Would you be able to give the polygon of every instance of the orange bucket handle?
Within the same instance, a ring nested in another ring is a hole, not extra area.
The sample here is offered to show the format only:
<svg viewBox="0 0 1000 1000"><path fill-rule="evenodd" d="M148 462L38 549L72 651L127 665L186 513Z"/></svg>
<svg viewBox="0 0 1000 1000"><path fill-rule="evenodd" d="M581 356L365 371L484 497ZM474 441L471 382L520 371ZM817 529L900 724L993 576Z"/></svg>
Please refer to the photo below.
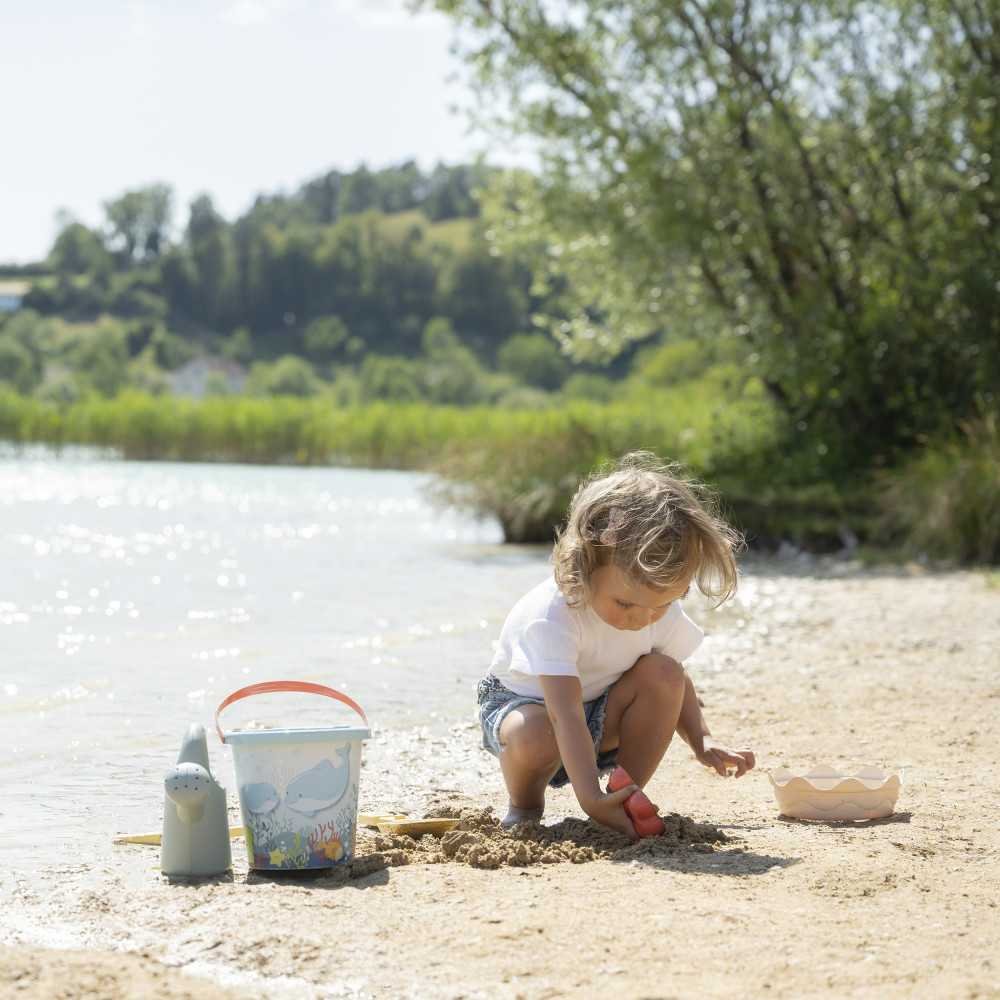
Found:
<svg viewBox="0 0 1000 1000"><path fill-rule="evenodd" d="M269 681L259 683L242 688L230 694L220 703L215 713L215 724L220 741L224 743L225 739L219 720L221 712L236 701L255 695L278 692L292 692L317 694L339 701L348 706L358 713L367 725L369 725L367 717L363 709L350 697L331 688L316 683L297 681Z"/></svg>

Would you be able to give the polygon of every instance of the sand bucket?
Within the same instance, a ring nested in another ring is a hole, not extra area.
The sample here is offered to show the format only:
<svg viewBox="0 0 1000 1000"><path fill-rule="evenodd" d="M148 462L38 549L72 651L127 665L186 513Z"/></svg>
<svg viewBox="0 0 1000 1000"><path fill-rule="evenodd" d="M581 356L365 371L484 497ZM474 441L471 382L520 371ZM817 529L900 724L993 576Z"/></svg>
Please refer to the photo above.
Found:
<svg viewBox="0 0 1000 1000"><path fill-rule="evenodd" d="M220 740L232 746L237 787L245 831L248 862L253 869L303 869L328 868L352 858L355 839L362 741L371 735L363 708L347 696L323 685L296 681L270 681L245 687L227 696L217 708L215 719ZM365 726L239 730L223 733L219 721L220 712L235 702L259 694L293 692L321 695L344 703L359 714Z"/></svg>

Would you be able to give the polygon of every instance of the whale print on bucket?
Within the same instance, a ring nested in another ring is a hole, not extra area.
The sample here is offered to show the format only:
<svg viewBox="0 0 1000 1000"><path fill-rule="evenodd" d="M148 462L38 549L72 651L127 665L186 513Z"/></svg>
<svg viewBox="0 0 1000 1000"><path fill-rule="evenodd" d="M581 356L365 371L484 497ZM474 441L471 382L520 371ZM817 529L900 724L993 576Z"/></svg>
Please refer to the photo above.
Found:
<svg viewBox="0 0 1000 1000"><path fill-rule="evenodd" d="M355 709L366 723L365 727L339 726L311 729L278 729L220 732L220 738L231 745L244 824L249 867L256 869L293 869L326 868L350 859L353 853L356 828L362 741L370 735L363 709L346 696L315 683L277 681L254 685L231 694L219 707L217 715L232 702L251 695L282 691L303 691L337 699Z"/></svg>
<svg viewBox="0 0 1000 1000"><path fill-rule="evenodd" d="M277 790L268 782L261 782L243 786L240 791L240 798L246 809L255 814L265 815L275 809L279 802Z"/></svg>
<svg viewBox="0 0 1000 1000"><path fill-rule="evenodd" d="M329 759L324 759L291 782L286 792L286 803L288 808L307 816L313 816L330 808L340 800L346 791L350 775L349 762L349 751L345 748L341 748L336 755L337 764L333 764Z"/></svg>

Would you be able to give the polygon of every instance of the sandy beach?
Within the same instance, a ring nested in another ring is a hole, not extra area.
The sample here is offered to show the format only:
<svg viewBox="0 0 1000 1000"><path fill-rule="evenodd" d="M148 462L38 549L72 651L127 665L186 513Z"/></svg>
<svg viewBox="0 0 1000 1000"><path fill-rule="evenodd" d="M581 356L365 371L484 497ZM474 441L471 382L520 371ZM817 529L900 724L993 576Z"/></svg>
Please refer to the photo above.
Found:
<svg viewBox="0 0 1000 1000"><path fill-rule="evenodd" d="M992 758L1000 737L1000 585L985 572L931 572L919 566L867 570L847 559L748 560L745 579L760 591L751 618L691 606L709 634L706 653L691 670L715 734L757 750L758 770L740 781L720 779L701 768L678 740L647 790L665 813L673 814L663 843L630 847L582 822L571 789L549 794L546 833L498 834L483 810L505 802L499 770L480 748L470 709L444 733L402 729L381 733L366 746L361 810L466 811L466 837L448 847L361 835L356 865L331 877L265 877L248 872L239 840L233 875L193 884L172 884L159 875L157 848L119 847L76 863L0 872L0 997L222 997L227 996L485 998L591 997L607 991L633 998L763 996L1000 997L1000 839L995 818L1000 779ZM878 763L904 772L897 814L885 821L830 826L779 819L765 771L777 765Z"/></svg>

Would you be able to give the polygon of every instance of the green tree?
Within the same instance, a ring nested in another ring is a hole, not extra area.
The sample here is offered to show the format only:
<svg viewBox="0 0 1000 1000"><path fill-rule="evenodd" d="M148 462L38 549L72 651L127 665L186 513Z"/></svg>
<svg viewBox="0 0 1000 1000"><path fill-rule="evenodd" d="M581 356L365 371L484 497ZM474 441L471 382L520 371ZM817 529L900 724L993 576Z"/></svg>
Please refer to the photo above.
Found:
<svg viewBox="0 0 1000 1000"><path fill-rule="evenodd" d="M564 396L569 399L584 399L596 402L607 403L614 400L616 392L620 392L620 387L611 379L601 374L577 372L569 377L562 386L561 391Z"/></svg>
<svg viewBox="0 0 1000 1000"><path fill-rule="evenodd" d="M232 300L235 290L235 264L229 229L225 220L215 209L210 197L203 194L192 200L186 234L186 243L191 262L194 281L194 300L191 313L213 328L224 327L232 312Z"/></svg>
<svg viewBox="0 0 1000 1000"><path fill-rule="evenodd" d="M697 378L713 364L715 352L713 346L695 338L663 343L641 350L634 362L633 370L637 378L653 386L666 387Z"/></svg>
<svg viewBox="0 0 1000 1000"><path fill-rule="evenodd" d="M100 235L79 222L69 221L61 229L50 251L48 259L49 265L55 273L65 275L79 275L86 274L99 279L106 279L113 267L113 263Z"/></svg>
<svg viewBox="0 0 1000 1000"><path fill-rule="evenodd" d="M421 368L419 364L407 358L390 356L382 356L370 354L365 357L359 372L359 378L362 397L367 400L389 400L399 402L419 401L422 397L421 380Z"/></svg>
<svg viewBox="0 0 1000 1000"><path fill-rule="evenodd" d="M150 338L149 347L154 363L161 368L172 371L180 367L195 357L196 349L190 342L175 334L170 333L164 325L157 325L154 329Z"/></svg>
<svg viewBox="0 0 1000 1000"><path fill-rule="evenodd" d="M253 358L254 354L253 338L250 330L244 325L234 330L226 340L222 343L221 352L224 357L240 364L249 364Z"/></svg>
<svg viewBox="0 0 1000 1000"><path fill-rule="evenodd" d="M471 350L463 345L446 318L436 317L425 326L422 340L424 364L423 373L424 394L428 400L441 404L468 405L482 402L489 392L486 374Z"/></svg>
<svg viewBox="0 0 1000 1000"><path fill-rule="evenodd" d="M303 337L304 349L310 359L318 363L326 363L348 356L352 349L356 350L358 342L352 337L349 329L340 317L335 315L328 315L315 318L307 325Z"/></svg>
<svg viewBox="0 0 1000 1000"><path fill-rule="evenodd" d="M377 206L378 190L378 184L376 178L368 168L361 166L354 172L344 177L339 194L339 214L343 215L363 212Z"/></svg>
<svg viewBox="0 0 1000 1000"><path fill-rule="evenodd" d="M5 384L26 395L32 393L40 381L40 375L33 353L12 337L0 332L0 385Z"/></svg>
<svg viewBox="0 0 1000 1000"><path fill-rule="evenodd" d="M50 319L40 315L32 309L21 309L7 317L6 322L0 323L0 334L17 342L31 353L40 376L44 356L55 349L58 338L57 323Z"/></svg>
<svg viewBox="0 0 1000 1000"><path fill-rule="evenodd" d="M0 382L5 382L25 394L30 394L41 384L44 375L46 355L54 352L56 337L52 322L29 309L22 309L7 318L0 328Z"/></svg>
<svg viewBox="0 0 1000 1000"><path fill-rule="evenodd" d="M118 198L104 203L110 244L125 264L157 259L166 247L172 212L172 191L168 185L157 184L127 192Z"/></svg>
<svg viewBox="0 0 1000 1000"><path fill-rule="evenodd" d="M530 275L512 254L500 257L482 240L477 240L467 252L455 256L441 271L439 294L444 311L465 342L474 348L478 354L489 362L495 359L498 348L510 336L525 328L529 319L529 294Z"/></svg>
<svg viewBox="0 0 1000 1000"><path fill-rule="evenodd" d="M502 346L498 354L498 360L501 370L508 372L526 384L544 390L556 390L567 377L569 366L552 339L544 334L522 334L513 337Z"/></svg>
<svg viewBox="0 0 1000 1000"><path fill-rule="evenodd" d="M129 387L149 395L162 395L167 393L170 387L167 377L157 363L154 349L150 347L141 352L139 356L130 361L128 365L127 378Z"/></svg>
<svg viewBox="0 0 1000 1000"><path fill-rule="evenodd" d="M748 358L800 442L850 466L885 461L935 428L971 412L980 396L994 397L1000 378L1000 130L997 126L1000 7L977 0L785 0L756 4L719 0L634 0L612 5L593 0L552 4L435 0L463 28L469 62L482 86L507 97L491 106L511 110L501 125L535 138L544 148L543 177L508 176L493 188L484 212L493 247L531 255L537 283L549 291L537 318L581 356L609 357L628 339L642 339L669 325L671 335L744 338Z"/></svg>
<svg viewBox="0 0 1000 1000"><path fill-rule="evenodd" d="M460 217L476 217L479 213L479 206L475 195L476 189L484 184L489 175L488 168L463 165L451 167L439 163L431 173L426 185L426 194L421 204L429 218L436 221Z"/></svg>
<svg viewBox="0 0 1000 1000"><path fill-rule="evenodd" d="M105 396L114 396L125 386L128 380L128 353L124 326L113 320L105 320L78 333L76 341L70 348L67 359L70 366L84 385Z"/></svg>
<svg viewBox="0 0 1000 1000"><path fill-rule="evenodd" d="M279 396L294 396L305 397L314 395L320 391L322 384L309 363L303 359L292 355L286 355L272 363L258 362L252 366L246 385L247 391L252 394Z"/></svg>
<svg viewBox="0 0 1000 1000"><path fill-rule="evenodd" d="M146 268L135 268L124 272L115 273L111 277L104 299L107 311L119 317L163 321L167 318L168 306L163 296L158 273Z"/></svg>

